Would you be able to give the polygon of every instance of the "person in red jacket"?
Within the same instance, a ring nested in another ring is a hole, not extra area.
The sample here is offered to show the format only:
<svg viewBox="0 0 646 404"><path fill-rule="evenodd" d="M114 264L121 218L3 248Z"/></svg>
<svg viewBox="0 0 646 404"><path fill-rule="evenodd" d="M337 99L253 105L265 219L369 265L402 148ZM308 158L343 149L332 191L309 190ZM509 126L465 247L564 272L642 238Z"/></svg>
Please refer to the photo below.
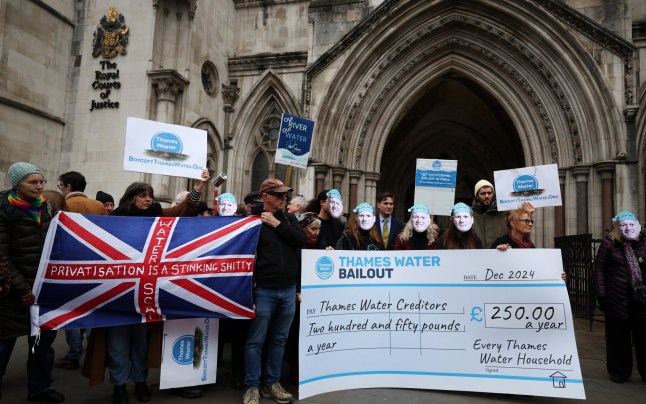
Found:
<svg viewBox="0 0 646 404"><path fill-rule="evenodd" d="M627 211L622 211L613 218L613 228L599 248L594 263L594 278L599 305L605 314L605 324L607 367L611 382L624 383L631 377L633 364L632 359L633 354L632 347L634 343L638 371L643 381L646 381L646 290L643 283L646 278L646 235L635 215Z"/></svg>

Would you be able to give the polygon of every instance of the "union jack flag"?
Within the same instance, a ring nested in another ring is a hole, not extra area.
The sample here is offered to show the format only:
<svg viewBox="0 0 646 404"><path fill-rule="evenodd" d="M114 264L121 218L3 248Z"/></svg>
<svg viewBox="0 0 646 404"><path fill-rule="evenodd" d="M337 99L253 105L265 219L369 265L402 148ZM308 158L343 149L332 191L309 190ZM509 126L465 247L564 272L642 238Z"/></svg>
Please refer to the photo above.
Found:
<svg viewBox="0 0 646 404"><path fill-rule="evenodd" d="M259 217L126 217L100 216L61 212L55 217L50 225L34 288L36 306L32 307L32 324L41 329L87 328L197 317L253 318L252 299L252 283L255 253L261 223Z"/></svg>

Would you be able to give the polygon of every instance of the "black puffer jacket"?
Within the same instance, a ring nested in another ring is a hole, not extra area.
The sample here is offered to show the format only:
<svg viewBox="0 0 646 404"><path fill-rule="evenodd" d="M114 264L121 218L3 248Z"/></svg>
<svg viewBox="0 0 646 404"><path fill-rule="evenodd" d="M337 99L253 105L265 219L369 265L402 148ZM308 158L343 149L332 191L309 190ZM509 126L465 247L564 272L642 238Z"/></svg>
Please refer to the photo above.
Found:
<svg viewBox="0 0 646 404"><path fill-rule="evenodd" d="M602 303L605 314L624 319L629 317L629 304L632 294L629 275L629 270L625 256L623 242L608 236L601 244L596 256L594 266L594 277L597 295ZM642 274L642 279L646 282L646 232L642 230L638 241L633 241L632 246L639 263Z"/></svg>
<svg viewBox="0 0 646 404"><path fill-rule="evenodd" d="M49 202L44 205L40 228L34 221L28 220L27 213L11 205L7 199L9 191L2 191L0 195L0 256L6 256L11 278L11 288L9 294L0 300L0 338L20 336L29 334L30 324L29 307L20 307L21 293L32 288L37 272L45 239L54 211Z"/></svg>

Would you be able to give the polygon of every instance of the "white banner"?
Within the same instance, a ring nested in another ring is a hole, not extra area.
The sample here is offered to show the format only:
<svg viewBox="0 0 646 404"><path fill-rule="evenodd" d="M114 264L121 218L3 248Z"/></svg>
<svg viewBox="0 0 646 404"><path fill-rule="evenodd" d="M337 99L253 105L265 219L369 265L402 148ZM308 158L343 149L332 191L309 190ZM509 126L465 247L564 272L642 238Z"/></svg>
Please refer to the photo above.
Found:
<svg viewBox="0 0 646 404"><path fill-rule="evenodd" d="M168 320L164 322L164 329L162 353L162 361L160 373L160 389L211 384L216 382L217 368L219 318L190 318L188 319Z"/></svg>
<svg viewBox="0 0 646 404"><path fill-rule="evenodd" d="M136 118L128 116L127 121L125 150L124 157L124 170L199 179L201 178L202 169L206 167L207 141L207 134L204 130Z"/></svg>
<svg viewBox="0 0 646 404"><path fill-rule="evenodd" d="M558 168L556 164L534 166L508 170L495 171L494 174L497 207L499 211L511 210L520 208L523 202L531 202L535 207L558 206L562 205L558 172Z"/></svg>
<svg viewBox="0 0 646 404"><path fill-rule="evenodd" d="M585 399L585 395L574 334L573 322L565 283L561 280L562 266L560 250L544 249L516 249L505 252L491 250L370 252L303 250L302 291L299 350L299 399L335 390L384 387L472 391Z"/></svg>
<svg viewBox="0 0 646 404"><path fill-rule="evenodd" d="M449 216L451 207L454 206L457 168L457 160L418 159L416 161L416 169L414 195L414 204L421 203L429 208L430 213L436 215Z"/></svg>

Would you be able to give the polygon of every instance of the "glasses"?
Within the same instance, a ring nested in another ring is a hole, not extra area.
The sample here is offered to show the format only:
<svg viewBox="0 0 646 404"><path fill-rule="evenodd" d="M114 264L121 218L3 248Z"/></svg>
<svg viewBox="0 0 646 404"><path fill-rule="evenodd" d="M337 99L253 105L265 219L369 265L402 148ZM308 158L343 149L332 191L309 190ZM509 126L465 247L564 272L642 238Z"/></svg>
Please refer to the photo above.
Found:
<svg viewBox="0 0 646 404"><path fill-rule="evenodd" d="M267 192L267 194L274 196L281 199L285 197L286 197L287 193L285 192L279 193L281 192Z"/></svg>
<svg viewBox="0 0 646 404"><path fill-rule="evenodd" d="M531 224L533 225L534 224L534 220L530 219L519 219L515 221L519 222L523 222L528 225Z"/></svg>
<svg viewBox="0 0 646 404"><path fill-rule="evenodd" d="M59 184L58 182L57 187L59 190L62 190L63 186L60 182Z"/></svg>
<svg viewBox="0 0 646 404"><path fill-rule="evenodd" d="M23 181L27 184L33 186L39 185L43 185L44 186L47 182L47 180L32 180L30 181Z"/></svg>

